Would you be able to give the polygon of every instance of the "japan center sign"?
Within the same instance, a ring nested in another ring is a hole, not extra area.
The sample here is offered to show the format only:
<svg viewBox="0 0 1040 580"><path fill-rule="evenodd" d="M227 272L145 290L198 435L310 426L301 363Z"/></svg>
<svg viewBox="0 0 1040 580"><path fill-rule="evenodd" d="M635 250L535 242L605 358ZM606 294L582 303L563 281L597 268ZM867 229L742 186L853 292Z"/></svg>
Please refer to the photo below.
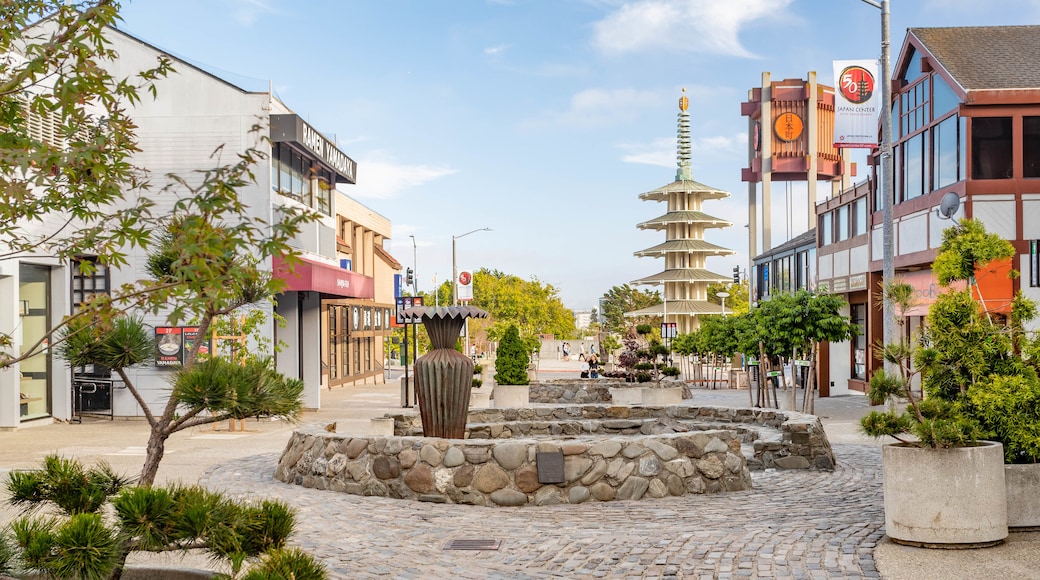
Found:
<svg viewBox="0 0 1040 580"><path fill-rule="evenodd" d="M471 301L473 298L473 273L467 269L459 272L456 282L457 286L457 297L458 301Z"/></svg>
<svg viewBox="0 0 1040 580"><path fill-rule="evenodd" d="M881 104L876 61L867 60L833 61L835 84L834 148L874 148L878 146L878 122Z"/></svg>

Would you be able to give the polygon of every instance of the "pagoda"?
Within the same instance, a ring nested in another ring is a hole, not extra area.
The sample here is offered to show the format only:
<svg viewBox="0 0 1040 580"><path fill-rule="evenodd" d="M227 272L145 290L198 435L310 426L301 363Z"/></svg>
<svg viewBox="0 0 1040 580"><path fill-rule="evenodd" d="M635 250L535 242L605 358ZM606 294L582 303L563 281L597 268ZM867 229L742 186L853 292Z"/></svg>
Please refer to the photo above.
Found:
<svg viewBox="0 0 1040 580"><path fill-rule="evenodd" d="M664 258L664 271L630 282L635 285L663 285L663 303L624 314L628 316L660 316L664 322L675 322L677 334L686 334L699 328L699 315L722 313L721 306L707 301L709 284L730 282L732 277L711 272L706 269L707 257L733 255L737 252L704 241L704 232L710 228L724 228L732 226L730 222L701 212L704 201L730 198L729 193L694 181L692 176L689 105L684 89L679 102L677 155L678 167L675 181L665 186L640 194L640 200L666 203L666 214L638 224L637 228L664 231L665 242L634 253L638 257Z"/></svg>

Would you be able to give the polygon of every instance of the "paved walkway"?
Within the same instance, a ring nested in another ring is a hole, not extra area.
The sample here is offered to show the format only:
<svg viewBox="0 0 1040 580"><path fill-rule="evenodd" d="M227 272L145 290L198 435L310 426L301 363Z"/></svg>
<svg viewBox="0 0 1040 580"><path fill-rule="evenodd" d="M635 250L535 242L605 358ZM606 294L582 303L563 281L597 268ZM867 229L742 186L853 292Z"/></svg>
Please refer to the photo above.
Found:
<svg viewBox="0 0 1040 580"><path fill-rule="evenodd" d="M963 551L927 550L898 546L883 538L879 443L857 434L857 420L868 408L862 396L823 398L816 403L839 462L835 472L770 471L753 473L755 488L746 492L645 501L514 508L488 508L411 502L311 490L274 481L272 469L294 426L281 422L247 422L245 432L215 431L208 426L172 436L159 472L159 481L198 481L241 497L276 497L300 509L296 542L327 562L334 578L750 578L825 578L948 579L991 577L1040 578L1040 533L1013 533L1006 544L992 549ZM57 424L0 433L0 477L9 469L37 467L45 454L54 453L88 462L107 460L118 471L130 474L140 469L147 430L142 421L89 420L82 424ZM322 410L304 414L303 423L337 423L339 433L369 434L370 418L401 410L398 381L383 384L356 385L322 392ZM695 389L695 404L748 405L748 391ZM459 539L501 539L498 551L444 550L446 543ZM577 377L576 363L542 361L543 379ZM0 523L15 515L0 505ZM206 566L204 558L186 560L188 566Z"/></svg>
<svg viewBox="0 0 1040 580"><path fill-rule="evenodd" d="M287 485L272 479L272 468L279 454L271 453L217 467L202 480L208 486L245 497L276 497L299 509L298 542L326 562L333 575L340 578L510 578L878 578L872 554L883 534L877 447L844 444L837 449L838 468L836 472L774 471L754 473L754 489L747 492L690 496L649 501L592 503L543 507L493 508L424 503L333 493ZM500 549L492 551L459 551L443 549L449 541L459 539L500 539Z"/></svg>

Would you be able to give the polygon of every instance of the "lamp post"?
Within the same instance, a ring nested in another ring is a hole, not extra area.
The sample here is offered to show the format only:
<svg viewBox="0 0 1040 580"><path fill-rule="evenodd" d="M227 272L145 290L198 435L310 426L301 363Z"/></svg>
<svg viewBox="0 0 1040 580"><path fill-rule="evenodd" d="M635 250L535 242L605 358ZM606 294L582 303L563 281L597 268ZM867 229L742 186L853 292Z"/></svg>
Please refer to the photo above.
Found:
<svg viewBox="0 0 1040 580"><path fill-rule="evenodd" d="M417 284L419 279L417 271L417 251L416 240L414 235L408 235L412 239L413 245L413 295L418 296Z"/></svg>
<svg viewBox="0 0 1040 580"><path fill-rule="evenodd" d="M893 200L893 176L891 108L891 68L890 63L889 0L861 0L881 11L881 60L882 76L881 97L882 107L881 116L882 126L881 155L882 176L883 242L883 266L882 279L883 289L894 281ZM883 345L894 343L895 335L894 305L892 301L883 293ZM886 363L886 367L892 367L891 363Z"/></svg>
<svg viewBox="0 0 1040 580"><path fill-rule="evenodd" d="M479 228L460 235L452 235L452 251L453 273L453 283L452 287L453 295L453 305L458 305L457 291L458 289L458 279L457 262L456 243L457 239L461 238L480 231L491 231L491 228L486 227L484 228Z"/></svg>
<svg viewBox="0 0 1040 580"><path fill-rule="evenodd" d="M458 292L458 279L457 262L456 243L457 239L461 238L480 231L491 231L491 228L486 227L476 229L457 236L455 235L452 236L452 251L453 273L453 281L452 285L453 295L453 305L457 307L458 303L457 290ZM463 347L466 355L470 357L468 338L468 319L466 319L464 329L464 343Z"/></svg>
<svg viewBox="0 0 1040 580"><path fill-rule="evenodd" d="M726 317L725 304L725 299L731 295L727 292L723 291L721 292L717 292L716 295L722 300L721 304L722 308L722 316Z"/></svg>

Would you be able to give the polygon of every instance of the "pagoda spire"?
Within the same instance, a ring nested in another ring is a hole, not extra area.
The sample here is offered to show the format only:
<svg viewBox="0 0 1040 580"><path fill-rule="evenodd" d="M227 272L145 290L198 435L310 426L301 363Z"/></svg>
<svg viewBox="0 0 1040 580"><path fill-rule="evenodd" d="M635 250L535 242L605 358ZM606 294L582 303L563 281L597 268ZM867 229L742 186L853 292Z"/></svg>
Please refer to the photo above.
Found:
<svg viewBox="0 0 1040 580"><path fill-rule="evenodd" d="M686 90L684 86L679 102L678 126L677 143L677 152L678 170L676 176L676 181L693 181L691 157L690 120L688 110L689 101L685 94Z"/></svg>

